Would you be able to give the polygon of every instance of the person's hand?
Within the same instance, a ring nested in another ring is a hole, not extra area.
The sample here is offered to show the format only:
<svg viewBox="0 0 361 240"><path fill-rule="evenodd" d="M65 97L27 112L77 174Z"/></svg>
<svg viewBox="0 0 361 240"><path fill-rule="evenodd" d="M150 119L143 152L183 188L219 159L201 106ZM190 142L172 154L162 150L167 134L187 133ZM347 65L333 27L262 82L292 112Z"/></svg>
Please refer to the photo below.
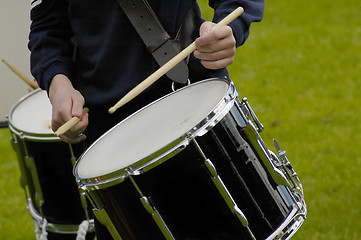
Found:
<svg viewBox="0 0 361 240"><path fill-rule="evenodd" d="M83 111L83 107L85 102L84 98L79 91L74 89L71 82L68 77L62 74L57 74L53 79L51 83L49 91L49 95L50 101L52 105L52 129L54 132L61 126L73 117L81 117L80 121L65 133L59 136L62 140L68 143L77 143L83 141L86 137L83 133L86 128L88 124L88 113L85 113L82 117Z"/></svg>
<svg viewBox="0 0 361 240"><path fill-rule="evenodd" d="M38 82L35 80L34 81L34 86L35 84L36 88L34 88L30 86L28 87L28 91L29 93L33 91L37 88L39 88Z"/></svg>
<svg viewBox="0 0 361 240"><path fill-rule="evenodd" d="M212 29L215 25L215 23L209 22L204 22L200 28L200 37L195 40L197 48L194 52L195 57L201 60L202 65L206 68L215 70L218 69L223 68L231 64L234 60L234 56L236 52L236 41L233 35L232 29L228 26L222 26L217 29L213 30Z"/></svg>

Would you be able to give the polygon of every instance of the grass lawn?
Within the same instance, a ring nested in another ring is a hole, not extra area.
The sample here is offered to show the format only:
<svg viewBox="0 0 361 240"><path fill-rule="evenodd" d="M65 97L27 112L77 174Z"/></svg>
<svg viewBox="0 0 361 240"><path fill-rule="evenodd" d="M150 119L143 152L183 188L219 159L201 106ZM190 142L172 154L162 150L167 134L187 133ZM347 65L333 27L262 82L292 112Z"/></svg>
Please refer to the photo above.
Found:
<svg viewBox="0 0 361 240"><path fill-rule="evenodd" d="M238 88L240 97L246 96L265 128L261 135L267 146L273 151L272 138L277 139L281 147L287 151L288 157L298 174L303 185L308 211L308 217L293 239L313 239L338 240L361 239L360 217L361 197L361 153L360 149L361 135L361 97L361 0L330 1L322 0L313 1L309 0L297 1L274 0L266 2L266 9L263 22L252 25L250 37L244 46L238 49L235 62L229 69L233 80ZM16 157L10 146L9 129L0 129L0 169L2 173L0 179L0 239L35 239L33 232L34 227L25 205L25 198L19 183L19 172ZM206 5L207 1L201 0L202 9L205 9L205 18L209 20L212 13Z"/></svg>

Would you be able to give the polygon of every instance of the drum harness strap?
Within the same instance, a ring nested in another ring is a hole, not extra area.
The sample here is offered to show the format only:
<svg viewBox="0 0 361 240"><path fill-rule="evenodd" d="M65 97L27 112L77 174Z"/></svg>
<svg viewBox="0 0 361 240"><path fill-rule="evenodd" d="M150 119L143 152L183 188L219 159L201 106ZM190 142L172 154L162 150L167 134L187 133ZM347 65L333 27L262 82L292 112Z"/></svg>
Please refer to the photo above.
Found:
<svg viewBox="0 0 361 240"><path fill-rule="evenodd" d="M147 49L152 55L160 67L162 66L179 53L181 48L185 47L186 44L191 42L191 38L194 29L193 14L192 9L188 14L184 23L180 28L175 39L172 40L168 33L165 30L149 4L146 0L118 0L118 3L145 44ZM183 84L187 83L188 77L188 69L187 65L188 59L182 61L169 71L166 74L168 78L177 83Z"/></svg>

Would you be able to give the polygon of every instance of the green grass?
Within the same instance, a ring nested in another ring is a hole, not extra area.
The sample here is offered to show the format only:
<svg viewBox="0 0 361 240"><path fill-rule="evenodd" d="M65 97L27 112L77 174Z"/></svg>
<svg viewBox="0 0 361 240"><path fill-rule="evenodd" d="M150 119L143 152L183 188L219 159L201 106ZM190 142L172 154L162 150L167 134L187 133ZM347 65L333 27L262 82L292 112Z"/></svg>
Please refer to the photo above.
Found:
<svg viewBox="0 0 361 240"><path fill-rule="evenodd" d="M308 217L293 239L338 239L361 239L360 217L361 195L361 153L360 149L361 135L361 122L359 118L361 110L361 0L346 0L341 2L321 0L287 1L275 0L266 2L266 9L263 22L252 25L250 37L245 45L238 49L235 63L229 69L233 80L238 88L240 97L246 96L265 127L261 135L270 149L272 149L272 139L276 137L281 147L287 150L288 157L299 176L303 185L308 211ZM33 239L33 225L25 207L25 198L19 184L19 173L15 155L10 146L8 129L0 129L0 169L2 173L1 179L0 208L0 239ZM208 20L212 13L206 5L207 1L201 0L202 8L206 10L205 16Z"/></svg>
<svg viewBox="0 0 361 240"><path fill-rule="evenodd" d="M20 173L15 152L12 149L10 142L10 133L9 129L0 129L0 167L1 173L0 190L0 240L28 240L35 239L35 235L33 233L35 229L30 216L26 208L26 202L24 193L20 185Z"/></svg>

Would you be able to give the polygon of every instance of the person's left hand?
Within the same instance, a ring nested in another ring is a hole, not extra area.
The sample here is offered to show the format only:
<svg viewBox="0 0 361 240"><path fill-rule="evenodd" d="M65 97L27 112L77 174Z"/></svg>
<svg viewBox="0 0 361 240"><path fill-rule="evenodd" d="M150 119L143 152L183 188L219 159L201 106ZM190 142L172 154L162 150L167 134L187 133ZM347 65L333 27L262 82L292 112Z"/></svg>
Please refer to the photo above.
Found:
<svg viewBox="0 0 361 240"><path fill-rule="evenodd" d="M195 40L197 48L194 52L195 57L201 60L202 65L206 68L211 69L218 69L223 68L233 63L236 50L236 41L233 35L232 27L226 26L222 26L217 29L213 30L211 29L217 24L210 22L204 22L200 28L200 37Z"/></svg>
<svg viewBox="0 0 361 240"><path fill-rule="evenodd" d="M31 87L30 85L28 88L28 92L32 92L33 91L37 88L40 88L39 87L38 83L35 79L34 81L34 85L35 83L36 88Z"/></svg>

